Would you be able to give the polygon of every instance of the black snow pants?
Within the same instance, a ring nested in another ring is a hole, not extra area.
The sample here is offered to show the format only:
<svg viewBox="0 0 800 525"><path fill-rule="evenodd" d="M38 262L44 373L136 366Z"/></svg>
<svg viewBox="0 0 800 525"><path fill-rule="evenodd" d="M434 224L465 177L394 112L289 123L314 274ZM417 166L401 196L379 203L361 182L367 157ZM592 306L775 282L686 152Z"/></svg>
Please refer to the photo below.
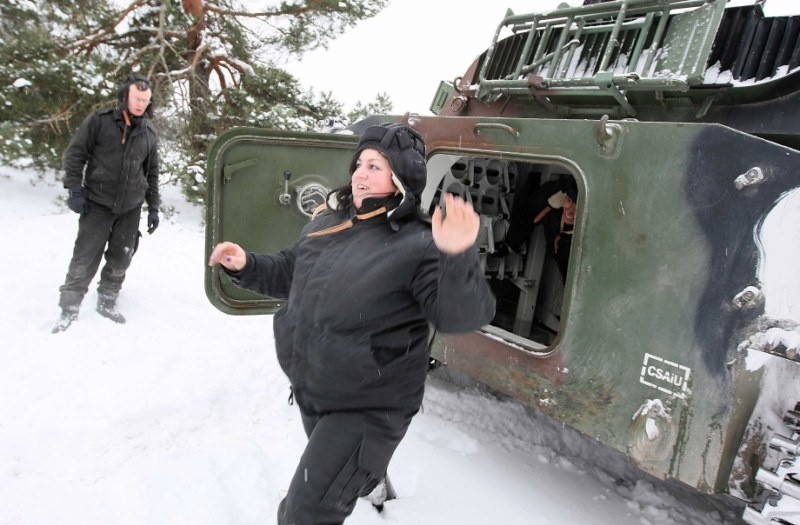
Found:
<svg viewBox="0 0 800 525"><path fill-rule="evenodd" d="M309 439L288 491L278 510L278 525L328 525L341 524L352 512L359 498L368 495L385 475L390 460L396 448L404 436L416 411L411 412L378 410L354 411L317 414L305 410L296 395L304 427Z"/></svg>
<svg viewBox="0 0 800 525"><path fill-rule="evenodd" d="M141 206L120 214L113 214L110 209L87 200L88 211L80 216L78 232L72 257L64 284L60 288L60 297L59 306L64 309L77 311L98 269L105 249L105 262L98 287L98 296L115 299L119 293L138 241Z"/></svg>

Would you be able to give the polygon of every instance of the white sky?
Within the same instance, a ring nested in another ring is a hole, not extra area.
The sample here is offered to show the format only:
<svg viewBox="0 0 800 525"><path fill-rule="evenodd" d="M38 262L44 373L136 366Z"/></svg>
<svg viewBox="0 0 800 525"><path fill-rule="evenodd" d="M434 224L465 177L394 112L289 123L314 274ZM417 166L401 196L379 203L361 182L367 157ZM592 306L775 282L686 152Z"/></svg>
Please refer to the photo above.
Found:
<svg viewBox="0 0 800 525"><path fill-rule="evenodd" d="M463 74L474 59L490 44L496 29L509 7L518 14L532 11L529 6L534 5L533 11L547 11L558 6L561 0L506 0L498 2L465 2L457 0L392 0L387 8L373 18L363 22L330 44L329 50L320 50L306 56L302 62L287 65L287 69L298 77L305 87L313 88L316 92L333 91L335 97L349 107L359 100L366 102L373 100L378 93L387 92L394 103L394 113L399 114L409 111L427 115L440 80L451 80ZM571 5L580 5L582 0L571 0Z"/></svg>
<svg viewBox="0 0 800 525"><path fill-rule="evenodd" d="M429 108L441 80L450 81L463 74L474 59L490 44L498 25L509 7L517 14L548 11L558 7L562 0L501 0L497 2L465 2L461 0L392 0L389 6L375 17L363 22L331 43L328 50L319 50L308 55L300 62L287 64L286 68L300 79L305 88L313 88L316 92L333 91L334 97L350 108L358 101L369 102L382 92L388 93L394 104L394 114L409 112L430 115ZM766 0L765 13L769 16L800 14L798 0ZM737 4L752 5L755 0L734 0ZM582 5L582 0L568 0L568 4L575 6Z"/></svg>

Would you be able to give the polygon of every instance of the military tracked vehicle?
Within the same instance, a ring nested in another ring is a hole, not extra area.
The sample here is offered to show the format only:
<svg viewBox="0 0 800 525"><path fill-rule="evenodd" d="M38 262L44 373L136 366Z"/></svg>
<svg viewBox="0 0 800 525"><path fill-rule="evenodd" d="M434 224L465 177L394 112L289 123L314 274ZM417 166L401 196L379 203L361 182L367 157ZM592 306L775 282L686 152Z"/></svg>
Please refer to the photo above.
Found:
<svg viewBox="0 0 800 525"><path fill-rule="evenodd" d="M433 334L432 359L519 400L621 452L640 469L707 494L730 496L749 503L742 518L749 524L800 523L800 475L795 461L800 445L800 339L796 266L786 282L767 280L767 267L800 237L796 214L776 244L764 234L774 218L800 206L800 16L767 17L760 3L732 5L723 0L620 0L525 14L507 13L481 55L451 82L442 82L433 98L430 115L374 116L334 133L237 128L220 135L209 151L206 251L226 239L254 251L273 252L291 244L329 190L349 183L348 168L360 130L374 123L403 122L415 127L427 141L428 181L422 205L429 212L448 191L471 199L481 216L479 246L483 268L499 302L493 323L471 334ZM567 267L560 270L533 218L546 184L576 184L577 206ZM230 314L271 314L283 305L281 301L253 295L235 287L216 268L206 270L206 292L213 305Z"/></svg>

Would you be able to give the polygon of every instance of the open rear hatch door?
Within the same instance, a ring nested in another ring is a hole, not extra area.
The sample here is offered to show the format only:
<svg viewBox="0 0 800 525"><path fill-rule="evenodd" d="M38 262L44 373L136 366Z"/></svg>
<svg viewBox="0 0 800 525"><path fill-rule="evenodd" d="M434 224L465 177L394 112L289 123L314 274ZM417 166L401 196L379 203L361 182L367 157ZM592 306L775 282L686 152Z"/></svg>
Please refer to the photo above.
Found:
<svg viewBox="0 0 800 525"><path fill-rule="evenodd" d="M206 260L216 243L227 241L238 243L249 251L268 253L278 251L294 243L316 207L323 203L329 190L349 183L348 167L357 141L356 135L305 133L249 128L236 128L223 133L210 148L206 172L209 197L206 210ZM205 278L206 294L213 305L227 314L273 314L282 306L282 301L262 296L240 289L222 276L219 268L207 268Z"/></svg>

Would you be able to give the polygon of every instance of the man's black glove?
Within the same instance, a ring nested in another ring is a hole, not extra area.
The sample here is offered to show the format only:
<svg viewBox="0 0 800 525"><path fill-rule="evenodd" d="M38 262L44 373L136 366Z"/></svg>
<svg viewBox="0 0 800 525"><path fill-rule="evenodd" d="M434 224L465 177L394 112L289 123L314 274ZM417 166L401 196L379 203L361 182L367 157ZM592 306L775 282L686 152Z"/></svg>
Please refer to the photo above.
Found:
<svg viewBox="0 0 800 525"><path fill-rule="evenodd" d="M67 201L68 208L77 214L85 214L88 210L87 201L82 186L76 186L68 190L69 194Z"/></svg>
<svg viewBox="0 0 800 525"><path fill-rule="evenodd" d="M148 212L147 227L148 225L147 233L152 234L157 228L159 224L159 217L157 208L150 208Z"/></svg>

